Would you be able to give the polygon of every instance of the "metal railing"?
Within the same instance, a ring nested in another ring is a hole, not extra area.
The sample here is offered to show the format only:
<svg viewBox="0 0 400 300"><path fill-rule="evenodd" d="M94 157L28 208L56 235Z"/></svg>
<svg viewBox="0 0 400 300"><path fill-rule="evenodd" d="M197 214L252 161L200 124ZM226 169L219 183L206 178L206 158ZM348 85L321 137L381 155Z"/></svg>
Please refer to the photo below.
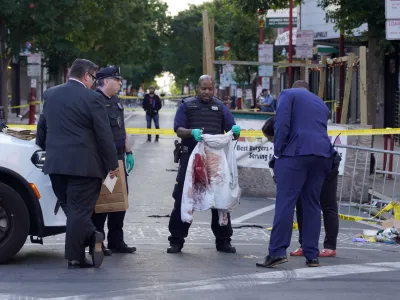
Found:
<svg viewBox="0 0 400 300"><path fill-rule="evenodd" d="M394 218L395 207L400 206L400 187L397 183L400 172L400 152L379 149L346 145L335 145L335 148L342 153L345 151L345 158L342 158L342 162L343 174L338 177L338 199L339 213L343 215L355 218L356 220L375 221ZM394 161L393 168L389 168L390 161ZM378 167L383 165L382 162L386 164L381 168Z"/></svg>

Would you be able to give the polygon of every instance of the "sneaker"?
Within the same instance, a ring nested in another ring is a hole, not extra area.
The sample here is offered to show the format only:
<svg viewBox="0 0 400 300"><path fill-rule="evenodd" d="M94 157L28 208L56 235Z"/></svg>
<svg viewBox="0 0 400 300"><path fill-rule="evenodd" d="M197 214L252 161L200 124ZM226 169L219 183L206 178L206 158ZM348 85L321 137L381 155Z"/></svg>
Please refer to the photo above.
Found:
<svg viewBox="0 0 400 300"><path fill-rule="evenodd" d="M319 256L320 257L335 257L336 255L336 251L334 250L328 249L324 249L320 251Z"/></svg>
<svg viewBox="0 0 400 300"><path fill-rule="evenodd" d="M306 263L306 265L309 267L319 267L320 265L318 259L314 259L308 260L307 258Z"/></svg>
<svg viewBox="0 0 400 300"><path fill-rule="evenodd" d="M297 248L299 249L294 250L296 251L290 252L290 256L295 256L299 257L300 256L304 256L303 253L303 252L302 248Z"/></svg>

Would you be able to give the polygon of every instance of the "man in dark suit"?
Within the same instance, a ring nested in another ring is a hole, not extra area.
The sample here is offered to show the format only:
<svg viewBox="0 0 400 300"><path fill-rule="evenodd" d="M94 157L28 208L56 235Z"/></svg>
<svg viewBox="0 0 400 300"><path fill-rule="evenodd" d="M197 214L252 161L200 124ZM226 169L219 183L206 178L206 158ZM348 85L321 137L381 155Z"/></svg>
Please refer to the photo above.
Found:
<svg viewBox="0 0 400 300"><path fill-rule="evenodd" d="M90 90L95 81L95 73L99 67L90 61L78 58L72 65L68 81L64 84L46 90L44 94L44 105L37 129L37 144L47 152L43 170L44 174L49 174L55 194L67 217L65 256L68 261L68 268L76 268L99 267L103 260L102 244L105 236L97 231L91 220L95 205L100 193L102 182L108 172L112 178L118 173L117 155L109 122L104 99L100 94ZM93 265L85 259L85 246L91 247Z"/></svg>
<svg viewBox="0 0 400 300"><path fill-rule="evenodd" d="M324 249L319 252L319 257L332 257L336 256L336 252L337 238L339 230L339 223L338 206L336 198L337 196L337 190L339 170L341 159L340 155L336 151L333 155L333 163L332 168L328 176L326 177L321 190L320 201L321 208L323 215L325 234L324 245ZM302 245L303 214L303 209L301 197L300 195L296 203L296 217L299 229L299 244ZM264 136L271 140L274 138L274 117L270 117L265 124L262 129ZM301 247L290 253L291 256L303 256L303 250ZM273 158L269 164L270 168L274 169L275 160ZM276 180L275 175L272 179Z"/></svg>
<svg viewBox="0 0 400 300"><path fill-rule="evenodd" d="M146 113L147 129L151 129L152 120L154 120L156 130L157 129L159 129L159 111L162 107L161 101L158 95L155 94L155 90L154 86L150 86L149 89L149 94L145 94L143 101L142 106ZM149 133L148 137L148 141L151 142L151 136ZM159 138L159 135L156 135L156 139L155 141L157 142Z"/></svg>
<svg viewBox="0 0 400 300"><path fill-rule="evenodd" d="M321 210L319 200L323 183L332 168L334 150L327 133L327 126L329 111L325 104L315 95L309 91L308 83L304 81L296 81L291 89L285 90L280 94L274 124L274 153L275 163L274 170L276 178L277 190L275 214L269 247L269 254L263 262L256 264L261 267L272 267L287 261L286 250L290 245L295 204L299 196L301 196L304 212L302 246L307 265L311 267L319 266L318 257L319 252L318 245L321 223Z"/></svg>

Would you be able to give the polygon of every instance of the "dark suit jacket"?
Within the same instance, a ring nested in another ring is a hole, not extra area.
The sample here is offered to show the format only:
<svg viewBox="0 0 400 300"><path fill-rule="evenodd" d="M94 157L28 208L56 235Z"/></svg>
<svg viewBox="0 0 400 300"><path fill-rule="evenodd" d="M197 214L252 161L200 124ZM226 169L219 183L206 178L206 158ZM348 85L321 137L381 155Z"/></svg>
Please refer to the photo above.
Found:
<svg viewBox="0 0 400 300"><path fill-rule="evenodd" d="M331 157L334 151L327 133L327 125L329 114L329 110L323 101L318 97L312 93L304 89L295 88L282 91L277 102L277 110L274 122L274 153L278 158L282 155L287 156L296 156L313 155L325 157Z"/></svg>
<svg viewBox="0 0 400 300"><path fill-rule="evenodd" d="M56 174L91 177L104 178L108 172L118 167L117 155L108 118L104 97L100 94L86 88L79 82L70 80L64 84L49 89L44 92L44 102L43 111L38 122L36 143L47 152L43 170L44 174Z"/></svg>
<svg viewBox="0 0 400 300"><path fill-rule="evenodd" d="M153 108L153 106L150 102L150 98L149 94L146 94L144 97L142 105L143 109L145 110L147 115L153 116L158 113L158 112L162 107L161 100L158 95L154 95L152 99L156 101L155 108Z"/></svg>

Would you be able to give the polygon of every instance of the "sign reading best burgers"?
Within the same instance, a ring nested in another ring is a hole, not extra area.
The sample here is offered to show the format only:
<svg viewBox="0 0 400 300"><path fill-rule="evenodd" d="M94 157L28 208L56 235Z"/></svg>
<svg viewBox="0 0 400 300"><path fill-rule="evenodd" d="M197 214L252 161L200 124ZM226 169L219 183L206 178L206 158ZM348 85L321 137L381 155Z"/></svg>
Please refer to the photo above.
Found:
<svg viewBox="0 0 400 300"><path fill-rule="evenodd" d="M236 151L237 163L239 167L252 168L264 168L269 169L269 163L274 154L274 145L264 137L263 138L245 137L241 137L238 141L235 149ZM242 131L252 131L261 130L266 120L252 120L236 119L236 123L241 127ZM346 149L338 148L337 150L342 159L339 169L339 174L343 176L346 153ZM334 136L330 137L332 144L336 141L336 145L340 144L347 145L347 136L342 136L338 137ZM328 130L342 130L346 128L338 126L328 126Z"/></svg>

